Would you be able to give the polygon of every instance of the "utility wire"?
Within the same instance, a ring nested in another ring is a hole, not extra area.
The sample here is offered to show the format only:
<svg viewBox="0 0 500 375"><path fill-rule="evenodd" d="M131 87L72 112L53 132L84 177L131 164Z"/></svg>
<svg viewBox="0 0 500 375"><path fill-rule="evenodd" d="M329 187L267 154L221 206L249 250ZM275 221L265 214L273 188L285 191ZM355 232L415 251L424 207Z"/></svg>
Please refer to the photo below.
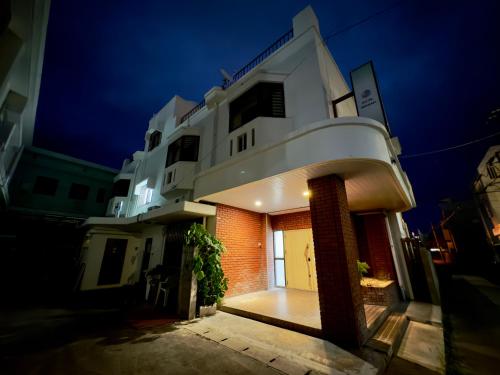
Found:
<svg viewBox="0 0 500 375"><path fill-rule="evenodd" d="M360 25L369 21L374 18L379 16L399 6L406 1L400 0L379 11L368 16L352 24L347 26L324 37L325 42L331 38L348 31Z"/></svg>
<svg viewBox="0 0 500 375"><path fill-rule="evenodd" d="M439 153L456 149L468 146L485 140L500 135L500 131L495 133L491 134L481 138L477 139L461 144L441 149L425 152L413 154L399 156L400 159L405 159L417 157L430 155Z"/></svg>

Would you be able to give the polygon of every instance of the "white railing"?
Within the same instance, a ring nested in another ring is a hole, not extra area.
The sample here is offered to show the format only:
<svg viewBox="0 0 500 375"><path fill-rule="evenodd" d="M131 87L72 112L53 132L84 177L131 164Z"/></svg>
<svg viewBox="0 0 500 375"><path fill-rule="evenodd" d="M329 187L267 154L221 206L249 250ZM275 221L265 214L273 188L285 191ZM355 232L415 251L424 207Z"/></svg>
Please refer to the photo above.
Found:
<svg viewBox="0 0 500 375"><path fill-rule="evenodd" d="M0 180L3 185L7 185L8 181L11 178L18 160L19 153L22 149L22 133L19 124L5 123L1 127L10 127L10 131L7 131L3 134L7 135L5 139L0 139Z"/></svg>

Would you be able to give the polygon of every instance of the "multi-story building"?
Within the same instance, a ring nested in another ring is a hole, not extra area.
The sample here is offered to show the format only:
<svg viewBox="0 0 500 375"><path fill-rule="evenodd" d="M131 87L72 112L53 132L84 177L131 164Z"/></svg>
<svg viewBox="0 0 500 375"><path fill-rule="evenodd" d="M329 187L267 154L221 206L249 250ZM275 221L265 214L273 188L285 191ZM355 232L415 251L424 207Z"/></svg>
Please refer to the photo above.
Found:
<svg viewBox="0 0 500 375"><path fill-rule="evenodd" d="M0 208L7 206L9 201L8 186L20 157L24 146L31 146L32 143L44 54L45 40L50 4L50 0L12 0L0 1L0 168Z"/></svg>
<svg viewBox="0 0 500 375"><path fill-rule="evenodd" d="M495 264L500 262L500 144L489 148L480 163L477 169L478 174L473 186L476 203L486 235L488 243L493 251Z"/></svg>
<svg viewBox="0 0 500 375"><path fill-rule="evenodd" d="M150 120L143 151L137 151L116 178L117 195L111 199L107 217L92 217L85 222L88 230L81 254L85 269L81 282L81 291L123 286L137 282L145 271L160 263L178 274L183 253L182 232L193 221L203 222L227 247L222 266L229 281L228 297L273 290L279 286L281 291L302 290L314 296L321 335L340 341L359 343L366 339L367 324L356 260L368 261L373 278L394 281L399 293L411 299L412 293L400 242L404 229L401 213L415 206L411 185L398 160L400 145L385 125L373 119L359 116L348 86L321 36L318 21L312 9L308 7L293 18L293 28L251 62L226 80L222 86L210 89L199 104L175 96Z"/></svg>

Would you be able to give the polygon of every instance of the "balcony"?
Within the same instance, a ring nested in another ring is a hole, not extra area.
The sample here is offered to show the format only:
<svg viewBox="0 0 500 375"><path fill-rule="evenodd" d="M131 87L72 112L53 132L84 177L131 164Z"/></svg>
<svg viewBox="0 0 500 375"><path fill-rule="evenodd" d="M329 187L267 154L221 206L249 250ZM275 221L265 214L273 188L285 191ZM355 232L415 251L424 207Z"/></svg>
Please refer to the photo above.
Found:
<svg viewBox="0 0 500 375"><path fill-rule="evenodd" d="M19 124L8 122L0 123L0 188L2 189L0 200L3 199L7 204L8 200L8 186L10 179L11 179L22 152L22 132Z"/></svg>

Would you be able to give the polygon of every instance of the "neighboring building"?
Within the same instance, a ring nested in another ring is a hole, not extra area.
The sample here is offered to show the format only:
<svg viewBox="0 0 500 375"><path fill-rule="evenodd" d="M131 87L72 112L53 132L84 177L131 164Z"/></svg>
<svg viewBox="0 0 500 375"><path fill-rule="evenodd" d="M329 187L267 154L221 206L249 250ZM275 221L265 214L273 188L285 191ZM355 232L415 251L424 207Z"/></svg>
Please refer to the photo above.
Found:
<svg viewBox="0 0 500 375"><path fill-rule="evenodd" d="M105 215L109 198L112 194L113 180L119 171L50 151L32 147L25 147L20 158L15 172L9 185L10 200L7 209L0 212L0 247L2 251L2 259L0 269L0 291L5 300L15 300L47 303L52 299L59 303L69 296L74 286L78 269L80 248L83 236L81 225L88 216Z"/></svg>
<svg viewBox="0 0 500 375"><path fill-rule="evenodd" d="M476 204L479 211L489 245L494 254L494 262L500 263L500 144L489 148L479 165L477 169L478 175L473 186Z"/></svg>
<svg viewBox="0 0 500 375"><path fill-rule="evenodd" d="M116 194L111 200L106 217L91 217L84 223L89 230L81 252L85 268L80 287L82 291L111 288L137 283L146 271L161 263L182 279L183 231L192 221L203 222L228 247L223 259L223 268L229 280L228 297L279 287L300 289L315 293L321 313L322 334L337 341L359 344L367 338L367 326L356 259L366 260L370 265L373 278L395 280L404 296L412 297L412 291L401 247L401 237L406 235L401 213L415 206L410 183L398 160L400 145L383 124L369 118L359 117L353 99L337 103L350 90L321 36L317 19L310 6L293 18L293 29L219 87L210 89L199 104L175 97L151 119L146 133L144 150L136 152L131 161L126 161L116 180Z"/></svg>
<svg viewBox="0 0 500 375"><path fill-rule="evenodd" d="M90 216L105 216L108 202L113 190L113 181L118 172L117 170L78 159L65 155L34 147L26 147L22 155L9 187L11 200L8 210L26 214L57 217L71 217L82 221Z"/></svg>
<svg viewBox="0 0 500 375"><path fill-rule="evenodd" d="M32 143L44 54L45 40L50 4L50 0L0 0L0 166L0 209L8 205L9 200L8 189L9 182L13 176L24 146L30 146Z"/></svg>

